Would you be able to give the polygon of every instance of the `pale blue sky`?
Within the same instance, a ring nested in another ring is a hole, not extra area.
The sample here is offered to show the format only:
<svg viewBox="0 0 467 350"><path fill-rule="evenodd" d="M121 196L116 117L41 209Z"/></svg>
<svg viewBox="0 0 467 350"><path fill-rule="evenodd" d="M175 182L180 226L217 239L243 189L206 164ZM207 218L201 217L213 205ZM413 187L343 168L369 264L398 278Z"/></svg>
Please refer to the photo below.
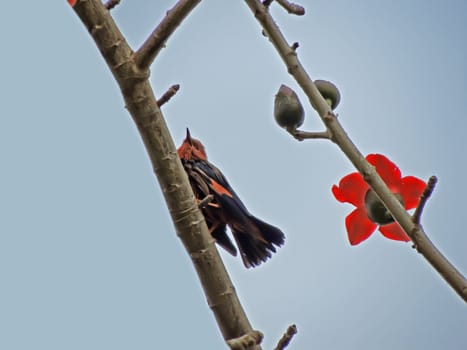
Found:
<svg viewBox="0 0 467 350"><path fill-rule="evenodd" d="M29 349L223 349L224 344L190 262L175 232L141 141L114 80L87 31L65 1L29 2L25 11L23 2L9 1L0 11L0 37L3 47L0 69L1 110L0 125L0 349ZM377 233L355 248L348 244L343 220L353 207L336 202L329 188L354 169L334 145L324 140L298 143L274 124L272 113L274 95L282 82L296 90L305 106L307 130L322 130L322 124L289 74L243 1L204 0L168 43L152 69L151 81L158 96L174 83L180 83L181 90L163 110L177 145L183 140L186 126L205 143L210 159L221 168L252 213L282 228L287 237L285 246L267 263L256 269L245 270L240 259L221 253L253 326L265 333L264 349L271 349L289 324L296 323L299 331L290 349L465 349L467 345L467 315L465 304L410 245L386 240ZM271 11L290 42L299 41L298 55L312 78L330 79L339 86L343 99L337 110L342 124L364 154L382 152L399 165L403 173L426 179L434 173L440 181L424 212L423 224L431 239L463 273L467 273L467 235L464 229L467 112L467 3L463 1L314 1L301 1L307 10L306 17L293 17L274 5ZM175 1L125 1L112 13L132 46L138 47Z"/></svg>

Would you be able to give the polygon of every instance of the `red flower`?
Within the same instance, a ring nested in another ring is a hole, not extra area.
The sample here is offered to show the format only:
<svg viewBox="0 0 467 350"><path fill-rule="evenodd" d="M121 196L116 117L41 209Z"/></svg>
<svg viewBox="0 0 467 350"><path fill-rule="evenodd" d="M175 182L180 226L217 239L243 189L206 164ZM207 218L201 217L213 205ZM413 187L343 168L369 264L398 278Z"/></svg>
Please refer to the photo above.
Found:
<svg viewBox="0 0 467 350"><path fill-rule="evenodd" d="M364 180L361 174L356 172L343 177L339 182L339 186L333 184L332 191L336 199L341 202L346 202L358 207L347 216L345 222L349 240L351 245L356 245L367 239L376 229L379 225L379 230L385 237L393 240L406 241L410 241L410 239L380 201L374 192ZM370 154L365 158L369 163L375 166L376 171L389 188L397 197L406 210L413 209L418 205L419 199L426 186L425 182L413 176L401 177L401 173L398 167L382 154Z"/></svg>

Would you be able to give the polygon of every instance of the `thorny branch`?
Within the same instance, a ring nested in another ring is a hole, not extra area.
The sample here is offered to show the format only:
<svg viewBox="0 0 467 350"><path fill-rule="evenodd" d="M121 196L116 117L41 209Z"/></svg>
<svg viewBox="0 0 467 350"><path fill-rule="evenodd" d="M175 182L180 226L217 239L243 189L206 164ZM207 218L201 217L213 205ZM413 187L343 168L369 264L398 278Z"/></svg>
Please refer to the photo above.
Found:
<svg viewBox="0 0 467 350"><path fill-rule="evenodd" d="M177 155L174 143L150 85L148 66L156 56L154 48L164 43L188 13L200 0L182 0L171 10L163 21L163 38L157 37L157 40L148 39L149 43L137 54L139 66L134 62L134 53L110 15L101 0L69 0L70 4L93 38L110 69L121 90L127 108L136 124L147 151L176 229L178 235L182 241L192 261L204 290L208 304L213 312L219 327L225 340L239 337L253 330L236 294L235 289L225 268L197 204L187 176ZM184 11L177 12L179 7L183 5ZM259 350L261 346L255 346L251 349ZM147 68L141 70L141 64ZM178 13L176 18L174 13Z"/></svg>
<svg viewBox="0 0 467 350"><path fill-rule="evenodd" d="M251 11L262 27L265 34L269 39L283 60L289 72L295 79L308 97L311 105L318 113L326 127L332 135L332 139L348 158L367 182L414 243L417 249L440 274L446 281L459 295L467 303L467 280L442 254L429 239L420 225L416 225L397 199L391 192L372 166L367 162L362 154L347 134L305 70L298 58L297 54L290 46L266 7L259 0L245 0Z"/></svg>

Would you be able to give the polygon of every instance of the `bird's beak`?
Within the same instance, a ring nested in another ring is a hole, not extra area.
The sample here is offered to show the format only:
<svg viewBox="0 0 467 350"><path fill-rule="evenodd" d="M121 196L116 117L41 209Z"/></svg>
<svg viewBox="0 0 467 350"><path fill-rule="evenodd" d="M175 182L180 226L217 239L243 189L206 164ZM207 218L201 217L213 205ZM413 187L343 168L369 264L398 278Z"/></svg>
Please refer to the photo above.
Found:
<svg viewBox="0 0 467 350"><path fill-rule="evenodd" d="M186 140L191 146L192 144L192 140L191 135L189 129L190 128L187 128Z"/></svg>

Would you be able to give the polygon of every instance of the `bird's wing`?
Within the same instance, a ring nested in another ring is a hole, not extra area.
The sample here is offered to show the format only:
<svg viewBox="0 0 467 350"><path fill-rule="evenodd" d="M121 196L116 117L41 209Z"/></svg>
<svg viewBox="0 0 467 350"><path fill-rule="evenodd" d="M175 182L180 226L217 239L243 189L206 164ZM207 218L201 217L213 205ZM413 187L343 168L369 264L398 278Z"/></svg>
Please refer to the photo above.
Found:
<svg viewBox="0 0 467 350"><path fill-rule="evenodd" d="M250 215L246 207L230 185L225 177L219 169L214 165L206 161L199 161L194 165L199 174L203 176L214 194L225 199L230 199L234 201L236 206L242 211L243 215Z"/></svg>

